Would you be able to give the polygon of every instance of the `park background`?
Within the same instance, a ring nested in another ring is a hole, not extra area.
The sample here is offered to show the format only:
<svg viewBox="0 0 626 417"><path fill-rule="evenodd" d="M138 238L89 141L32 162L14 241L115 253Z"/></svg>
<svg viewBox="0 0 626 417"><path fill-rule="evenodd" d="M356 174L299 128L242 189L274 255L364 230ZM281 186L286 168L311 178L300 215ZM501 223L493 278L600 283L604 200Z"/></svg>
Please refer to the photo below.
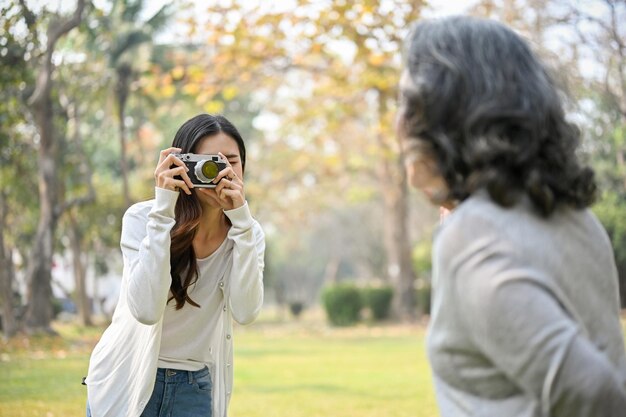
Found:
<svg viewBox="0 0 626 417"><path fill-rule="evenodd" d="M434 417L437 413L423 343L429 313L430 243L438 222L438 211L407 186L393 126L404 39L412 23L423 18L462 13L490 17L511 26L531 42L569 94L566 113L582 130L581 156L595 168L602 193L593 208L611 237L619 270L622 303L626 301L626 25L626 3L622 0L475 0L453 1L347 0L150 1L130 0L70 1L0 0L0 313L3 338L0 342L0 416L84 416L85 388L79 382L86 371L89 354L111 316L117 297L121 272L119 241L122 214L131 203L151 198L154 186L153 173L159 150L168 146L181 123L200 112L225 114L240 129L247 144L246 197L267 235L265 308L256 324L236 328L233 417L277 416Z"/></svg>

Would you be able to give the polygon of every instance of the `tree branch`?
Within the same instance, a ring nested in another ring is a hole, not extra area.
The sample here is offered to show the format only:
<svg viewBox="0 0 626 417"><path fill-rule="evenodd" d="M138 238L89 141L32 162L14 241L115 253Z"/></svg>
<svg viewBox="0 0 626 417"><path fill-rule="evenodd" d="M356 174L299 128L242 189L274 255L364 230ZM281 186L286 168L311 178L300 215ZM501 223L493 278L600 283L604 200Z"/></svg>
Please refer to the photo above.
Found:
<svg viewBox="0 0 626 417"><path fill-rule="evenodd" d="M41 103L49 93L51 87L52 63L52 56L56 43L61 37L80 24L82 18L82 14L85 7L85 0L77 0L77 5L73 15L63 21L57 22L51 22L48 31L48 36L43 68L38 77L36 87L29 100L30 105L37 105ZM20 0L20 3L24 4L24 0Z"/></svg>
<svg viewBox="0 0 626 417"><path fill-rule="evenodd" d="M24 0L19 0L19 3L22 9L22 13L24 17L25 21L26 24L30 32L34 34L34 27L36 23L36 17L28 7L25 2Z"/></svg>

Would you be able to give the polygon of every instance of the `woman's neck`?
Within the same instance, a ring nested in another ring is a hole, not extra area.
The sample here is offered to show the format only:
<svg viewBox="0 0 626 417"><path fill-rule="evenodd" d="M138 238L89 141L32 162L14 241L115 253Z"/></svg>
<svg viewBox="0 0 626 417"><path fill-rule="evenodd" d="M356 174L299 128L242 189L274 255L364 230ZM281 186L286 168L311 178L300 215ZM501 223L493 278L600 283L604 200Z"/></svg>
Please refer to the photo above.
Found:
<svg viewBox="0 0 626 417"><path fill-rule="evenodd" d="M228 221L222 209L209 206L203 204L199 224L193 242L194 250L197 258L205 258L210 255L218 249L226 237L230 226Z"/></svg>

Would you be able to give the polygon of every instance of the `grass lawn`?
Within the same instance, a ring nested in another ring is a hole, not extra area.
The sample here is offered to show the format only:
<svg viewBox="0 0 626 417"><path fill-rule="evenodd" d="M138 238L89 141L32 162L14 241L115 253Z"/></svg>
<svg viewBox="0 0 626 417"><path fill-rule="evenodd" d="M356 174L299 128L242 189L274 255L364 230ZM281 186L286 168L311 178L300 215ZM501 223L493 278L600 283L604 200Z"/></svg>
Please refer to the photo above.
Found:
<svg viewBox="0 0 626 417"><path fill-rule="evenodd" d="M437 415L429 370L425 355L423 326L360 326L355 328L337 329L326 327L319 315L298 322L263 320L257 324L235 330L235 387L229 415L233 417L327 417L433 417ZM79 384L86 371L89 352L103 330L99 328L82 330L70 325L57 325L57 329L64 338L18 338L8 343L0 343L0 417L84 417L85 387Z"/></svg>

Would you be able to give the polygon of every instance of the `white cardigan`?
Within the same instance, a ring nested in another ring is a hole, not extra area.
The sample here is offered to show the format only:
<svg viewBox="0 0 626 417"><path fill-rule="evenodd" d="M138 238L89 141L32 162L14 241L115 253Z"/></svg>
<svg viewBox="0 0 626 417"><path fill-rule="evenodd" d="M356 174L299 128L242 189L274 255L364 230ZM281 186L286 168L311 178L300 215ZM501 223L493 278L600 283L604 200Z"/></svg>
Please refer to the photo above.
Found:
<svg viewBox="0 0 626 417"><path fill-rule="evenodd" d="M124 267L119 300L111 323L92 352L87 379L88 400L93 417L139 417L148 402L154 387L162 332L163 316L170 288L170 232L175 223L174 210L179 193L156 187L154 200L135 204L126 211L123 220L121 246L124 262ZM263 303L264 234L259 224L252 218L247 203L242 207L224 212L233 224L226 237L233 241L232 257L220 286L226 311L208 343L215 361L211 369L213 384L213 417L226 417L233 384L232 318L242 324L250 323L257 317Z"/></svg>

